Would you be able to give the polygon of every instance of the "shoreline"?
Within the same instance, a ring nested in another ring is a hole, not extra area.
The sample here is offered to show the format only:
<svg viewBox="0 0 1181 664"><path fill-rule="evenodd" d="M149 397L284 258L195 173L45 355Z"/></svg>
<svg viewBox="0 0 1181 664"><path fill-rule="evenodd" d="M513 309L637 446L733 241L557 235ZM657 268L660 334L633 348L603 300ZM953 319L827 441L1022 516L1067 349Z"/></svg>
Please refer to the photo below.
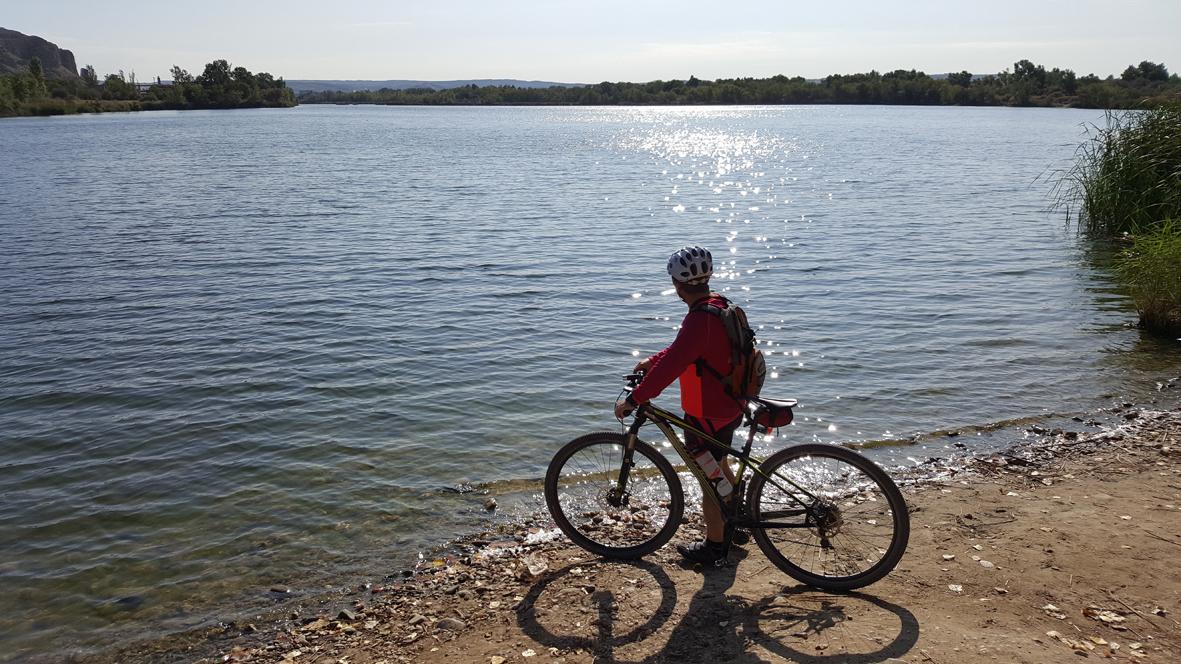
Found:
<svg viewBox="0 0 1181 664"><path fill-rule="evenodd" d="M35 107L31 112L13 113L0 113L0 120L16 118L41 118L80 115L100 115L114 113L132 113L162 111L229 110L258 109L282 109L295 108L300 104L296 103L288 105L256 105L225 107L213 107L191 106L177 107L139 100L54 100L41 100L49 105Z"/></svg>
<svg viewBox="0 0 1181 664"><path fill-rule="evenodd" d="M808 101L775 103L751 102L653 103L616 103L538 102L507 102L487 103L459 101L451 102L346 101L305 101L298 102L305 106L383 106L406 107L454 107L461 108L484 107L490 108L505 107L609 108L707 108L730 107L775 107L856 106L924 108L961 108L982 109L986 108L1009 109L1063 109L1116 111L1143 110L1138 106L1118 106L1112 107L1065 104L1032 105L998 104L932 104L869 102L864 103L831 101L817 102Z"/></svg>
<svg viewBox="0 0 1181 664"><path fill-rule="evenodd" d="M1181 583L1170 564L1181 552L1181 408L1147 412L1126 404L1113 409L1123 424L1091 433L1052 430L998 453L938 460L895 475L912 509L912 541L901 563L887 578L856 593L838 594L809 590L772 567L753 543L732 555L737 564L704 573L681 565L671 544L638 562L605 562L557 537L548 518L504 525L440 547L414 569L343 593L328 593L251 618L70 659L77 662L153 661L180 662L363 662L442 661L480 662L549 661L702 661L717 657L734 661L866 661L993 661L1078 661L1076 652L1132 661L1167 661L1181 654ZM895 637L876 655L847 633L847 620L860 627L894 625ZM838 621L828 629L779 634L785 606L795 619ZM699 528L692 522L681 528L673 542L691 541ZM1129 550L1136 565L1115 564ZM969 631L983 644L966 648ZM829 615L835 602L844 613ZM691 648L687 642L712 634Z"/></svg>
<svg viewBox="0 0 1181 664"><path fill-rule="evenodd" d="M164 106L140 100L96 100L64 100L68 102L78 101L68 106L56 104L47 110L39 109L33 112L0 113L0 120L19 118L41 118L65 116L170 111L269 109L288 109L303 106L370 106L452 108L707 108L734 107L839 107L858 106L924 108L1091 110L1125 111L1142 110L1140 106L1121 106L1109 107L1065 104L1024 106L1009 104L930 104L825 102L771 103L729 103L663 104L659 103L595 104L539 102L462 103L339 101L305 101L287 105L261 105L222 107L211 106L189 107Z"/></svg>

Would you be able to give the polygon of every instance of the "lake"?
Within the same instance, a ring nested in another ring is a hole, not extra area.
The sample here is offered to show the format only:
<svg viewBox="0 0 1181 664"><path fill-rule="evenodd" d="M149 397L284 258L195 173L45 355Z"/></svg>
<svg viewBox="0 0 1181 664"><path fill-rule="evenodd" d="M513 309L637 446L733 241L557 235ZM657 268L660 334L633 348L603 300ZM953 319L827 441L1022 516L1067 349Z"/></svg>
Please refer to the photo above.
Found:
<svg viewBox="0 0 1181 664"><path fill-rule="evenodd" d="M758 444L765 450L795 441L894 441L870 454L895 467L955 453L940 431L957 430L970 451L985 452L1023 437L1022 423L1081 415L1119 400L1145 399L1178 370L1181 344L1140 334L1133 306L1112 284L1101 255L1047 208L1053 172L1069 164L1086 124L1104 121L1100 112L1056 109L867 107L551 108L303 107L287 110L122 114L0 121L0 584L1 657L58 656L204 625L399 572L450 539L532 510L551 452L581 432L618 427L610 412L626 370L670 341L684 310L663 269L669 252L692 243L711 248L721 268L714 284L747 310L773 371L763 394L800 399L796 426ZM447 491L467 483L498 497L505 509L489 515L482 494Z"/></svg>

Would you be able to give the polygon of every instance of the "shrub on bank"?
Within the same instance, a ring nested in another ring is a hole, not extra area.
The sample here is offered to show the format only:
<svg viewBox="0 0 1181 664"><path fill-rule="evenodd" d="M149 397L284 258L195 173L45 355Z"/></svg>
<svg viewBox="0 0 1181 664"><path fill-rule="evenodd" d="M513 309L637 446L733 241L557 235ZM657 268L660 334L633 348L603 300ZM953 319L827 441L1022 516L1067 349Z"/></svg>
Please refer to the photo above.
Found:
<svg viewBox="0 0 1181 664"><path fill-rule="evenodd" d="M1122 253L1117 266L1117 273L1128 289L1137 307L1142 327L1173 334L1181 333L1181 219L1168 220L1151 230L1136 236L1133 246Z"/></svg>
<svg viewBox="0 0 1181 664"><path fill-rule="evenodd" d="M1143 328L1172 333L1181 331L1181 154L1181 103L1141 111L1108 116L1107 127L1096 130L1080 148L1075 165L1060 178L1056 186L1057 205L1074 213L1080 232L1097 239L1112 238L1126 239L1132 243L1116 260L1116 273L1134 298Z"/></svg>
<svg viewBox="0 0 1181 664"><path fill-rule="evenodd" d="M141 102L132 100L95 100L43 98L23 102L15 106L8 114L20 116L44 116L69 115L83 113L123 112L144 110Z"/></svg>

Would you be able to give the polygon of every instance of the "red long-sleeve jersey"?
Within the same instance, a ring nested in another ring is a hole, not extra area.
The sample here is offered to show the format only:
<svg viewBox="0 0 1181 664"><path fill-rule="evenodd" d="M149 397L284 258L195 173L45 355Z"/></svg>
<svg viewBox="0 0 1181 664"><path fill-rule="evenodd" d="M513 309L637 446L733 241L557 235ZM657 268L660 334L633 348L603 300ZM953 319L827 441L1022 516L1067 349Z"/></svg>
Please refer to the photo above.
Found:
<svg viewBox="0 0 1181 664"><path fill-rule="evenodd" d="M703 310L692 310L696 306L707 303L724 309L726 303L720 296L712 293L690 304L690 308L673 343L652 357L653 364L645 378L632 394L632 399L639 405L658 395L679 376L683 410L688 414L703 420L716 429L736 419L741 411L741 404L727 394L721 382L709 371L699 371L696 361L700 358L721 375L728 375L731 369L730 346L724 325L720 317Z"/></svg>

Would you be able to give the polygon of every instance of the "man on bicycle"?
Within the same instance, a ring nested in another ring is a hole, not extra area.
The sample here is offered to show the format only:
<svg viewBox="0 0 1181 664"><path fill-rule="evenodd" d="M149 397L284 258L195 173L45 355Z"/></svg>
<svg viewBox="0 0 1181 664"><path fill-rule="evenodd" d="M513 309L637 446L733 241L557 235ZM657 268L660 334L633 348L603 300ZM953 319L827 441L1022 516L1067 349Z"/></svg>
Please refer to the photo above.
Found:
<svg viewBox="0 0 1181 664"><path fill-rule="evenodd" d="M690 308L672 345L636 364L635 369L648 372L639 386L615 407L616 418L623 418L638 406L654 398L679 377L682 403L687 421L727 444L732 438L735 430L741 423L744 404L727 393L719 377L730 374L731 346L722 319L702 308L707 304L722 308L726 306L724 299L708 287L713 264L711 252L701 246L682 248L669 257L667 268L677 295ZM704 492L703 513L706 526L705 540L687 546L678 545L678 551L688 560L713 565L725 558L725 524L721 511L709 492ZM698 437L686 431L686 447L695 458L707 449L721 466L725 477L733 484L734 477L722 451L714 449ZM750 539L744 533L736 533L735 541L740 544Z"/></svg>

